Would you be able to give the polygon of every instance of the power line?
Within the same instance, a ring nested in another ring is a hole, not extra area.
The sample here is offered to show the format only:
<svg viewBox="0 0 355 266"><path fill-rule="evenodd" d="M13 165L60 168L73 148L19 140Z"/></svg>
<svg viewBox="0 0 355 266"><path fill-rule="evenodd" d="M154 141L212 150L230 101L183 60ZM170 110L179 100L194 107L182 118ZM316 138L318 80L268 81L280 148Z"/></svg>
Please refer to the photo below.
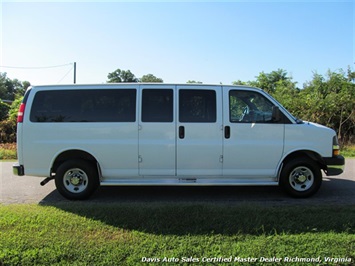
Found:
<svg viewBox="0 0 355 266"><path fill-rule="evenodd" d="M72 71L74 67L71 67L67 73L57 82L59 84L68 74Z"/></svg>
<svg viewBox="0 0 355 266"><path fill-rule="evenodd" d="M31 67L15 66L0 66L0 67L4 68L21 69L42 69L55 68L62 67L70 65L73 65L73 63L67 63L69 64L58 65L52 66L36 67Z"/></svg>
<svg viewBox="0 0 355 266"><path fill-rule="evenodd" d="M71 66L71 67L66 74L57 82L60 83L74 68L74 85L76 82L76 62L72 63L65 64L52 66L35 67L31 67L13 66L1 66L0 64L0 68L4 68L21 69L43 69L56 68L60 67Z"/></svg>

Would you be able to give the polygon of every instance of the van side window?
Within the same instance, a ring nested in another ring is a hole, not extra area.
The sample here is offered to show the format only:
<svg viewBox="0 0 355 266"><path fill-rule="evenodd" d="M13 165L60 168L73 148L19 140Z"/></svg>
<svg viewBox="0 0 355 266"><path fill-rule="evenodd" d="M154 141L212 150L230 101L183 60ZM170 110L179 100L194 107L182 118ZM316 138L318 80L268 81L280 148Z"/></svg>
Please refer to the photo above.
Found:
<svg viewBox="0 0 355 266"><path fill-rule="evenodd" d="M267 99L262 95L256 92L251 91L247 91L231 90L229 93L229 98L230 122L237 123L272 123L272 112L273 104Z"/></svg>
<svg viewBox="0 0 355 266"><path fill-rule="evenodd" d="M96 89L94 90L60 90L40 91L36 93L33 103L30 115L30 121L35 122L135 122L136 118L136 89Z"/></svg>
<svg viewBox="0 0 355 266"><path fill-rule="evenodd" d="M179 122L200 122L204 123L209 122L211 123L216 122L216 92L213 90L194 90L181 89L179 92Z"/></svg>
<svg viewBox="0 0 355 266"><path fill-rule="evenodd" d="M142 122L173 122L173 89L143 89L142 100Z"/></svg>

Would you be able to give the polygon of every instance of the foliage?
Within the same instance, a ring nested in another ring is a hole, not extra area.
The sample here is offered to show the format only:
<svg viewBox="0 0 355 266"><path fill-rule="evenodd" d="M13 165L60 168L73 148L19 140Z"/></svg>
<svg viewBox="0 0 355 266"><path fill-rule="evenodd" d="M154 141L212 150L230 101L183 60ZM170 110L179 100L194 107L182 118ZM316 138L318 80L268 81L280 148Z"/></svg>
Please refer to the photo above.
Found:
<svg viewBox="0 0 355 266"><path fill-rule="evenodd" d="M17 123L13 121L9 120L2 120L4 121L0 121L0 143L11 143L16 142L16 131Z"/></svg>
<svg viewBox="0 0 355 266"><path fill-rule="evenodd" d="M7 119L10 107L9 105L0 100L0 121Z"/></svg>
<svg viewBox="0 0 355 266"><path fill-rule="evenodd" d="M17 97L12 103L9 109L8 114L8 120L13 122L16 123L17 119L18 111L20 106L23 99L23 96L19 96L21 97Z"/></svg>
<svg viewBox="0 0 355 266"><path fill-rule="evenodd" d="M337 72L328 71L328 72L325 78L319 74L315 73L312 80L304 87L300 94L300 98L305 100L304 103L303 117L307 120L311 120L335 129L337 130L339 139L347 140L355 134L355 84L348 81L348 80L343 71Z"/></svg>
<svg viewBox="0 0 355 266"><path fill-rule="evenodd" d="M7 109L6 118L0 121L0 143L11 143L16 142L17 117L18 110L21 103L23 97L16 98L9 107L6 103ZM10 159L12 158L8 158L6 159ZM12 154L14 153L9 152Z"/></svg>
<svg viewBox="0 0 355 266"><path fill-rule="evenodd" d="M135 76L130 70L126 70L116 69L115 71L108 74L108 83L112 83L129 82L137 82L139 81Z"/></svg>
<svg viewBox="0 0 355 266"><path fill-rule="evenodd" d="M12 80L7 77L6 73L0 73L0 99L8 100L12 104L5 103L0 100L0 143L16 142L16 126L17 115L18 109L23 97L24 92L31 84L27 81L21 82L16 79ZM11 150L10 152L12 155L13 153Z"/></svg>
<svg viewBox="0 0 355 266"><path fill-rule="evenodd" d="M201 84L204 82L192 80L189 80L185 83L192 84Z"/></svg>
<svg viewBox="0 0 355 266"><path fill-rule="evenodd" d="M271 94L275 93L278 88L285 88L283 87L295 89L296 83L297 82L292 82L292 77L287 76L287 71L282 69L278 69L277 71L273 71L270 73L260 72L255 81L249 81L245 82L240 80L232 82L233 85L246 85L260 88L267 92Z"/></svg>
<svg viewBox="0 0 355 266"><path fill-rule="evenodd" d="M106 82L111 83L130 82L156 82L160 83L164 81L162 79L157 77L152 74L149 74L143 75L141 79L136 78L134 74L129 70L125 70L117 69L115 71L108 74L108 79L110 79Z"/></svg>
<svg viewBox="0 0 355 266"><path fill-rule="evenodd" d="M12 79L8 78L6 73L0 72L0 99L5 100L9 100L11 101L15 99L17 95L23 95L25 91L30 85L29 81L21 82L16 79L10 80Z"/></svg>
<svg viewBox="0 0 355 266"><path fill-rule="evenodd" d="M177 258L183 266L182 259L191 257L200 260L198 264L208 264L215 265L215 263L202 263L202 258L254 257L259 259L252 265L263 265L260 257L301 257L310 258L320 256L323 261L325 257L347 257L354 261L355 257L355 210L354 206L319 206L315 207L299 206L265 206L240 204L234 205L183 203L121 203L115 204L99 203L87 204L71 202L72 203L55 203L50 206L28 205L0 205L0 265L140 265L145 258ZM160 261L162 265L169 265Z"/></svg>
<svg viewBox="0 0 355 266"><path fill-rule="evenodd" d="M163 79L155 77L153 74L146 74L148 75L143 75L141 79L140 78L140 82L156 82L160 83L163 82Z"/></svg>
<svg viewBox="0 0 355 266"><path fill-rule="evenodd" d="M354 142L355 128L355 74L349 67L346 74L343 70L335 71L328 70L325 76L314 73L312 80L304 84L303 89L299 89L285 70L279 69L270 73L261 72L255 81L249 81L245 82L240 80L233 82L234 85L246 85L258 87L268 92L281 103L295 116L301 119L318 123L332 128L336 130L339 138L343 143Z"/></svg>

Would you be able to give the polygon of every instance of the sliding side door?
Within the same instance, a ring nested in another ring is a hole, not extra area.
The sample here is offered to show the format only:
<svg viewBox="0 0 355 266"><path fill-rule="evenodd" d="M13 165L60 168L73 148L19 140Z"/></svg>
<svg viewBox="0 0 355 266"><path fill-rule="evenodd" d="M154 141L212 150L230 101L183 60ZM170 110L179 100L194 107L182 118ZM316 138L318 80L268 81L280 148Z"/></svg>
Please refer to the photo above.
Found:
<svg viewBox="0 0 355 266"><path fill-rule="evenodd" d="M222 98L221 87L215 86L195 86L184 85L177 86L178 102L177 143L177 174L181 176L222 176L222 164L223 160L222 153Z"/></svg>
<svg viewBox="0 0 355 266"><path fill-rule="evenodd" d="M139 175L144 176L174 176L176 173L176 134L175 111L174 96L175 98L174 86L168 85L164 86L150 85L140 85L140 98L139 123L138 127L139 135L139 154L138 158L139 164Z"/></svg>

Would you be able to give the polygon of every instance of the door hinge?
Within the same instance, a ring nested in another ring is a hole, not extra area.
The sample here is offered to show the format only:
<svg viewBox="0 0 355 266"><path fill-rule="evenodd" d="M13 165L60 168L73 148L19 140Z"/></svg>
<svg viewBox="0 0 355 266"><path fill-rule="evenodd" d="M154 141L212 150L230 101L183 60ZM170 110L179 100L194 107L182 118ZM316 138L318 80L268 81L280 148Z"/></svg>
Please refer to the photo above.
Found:
<svg viewBox="0 0 355 266"><path fill-rule="evenodd" d="M141 163L142 163L143 159L142 161L142 156L140 154L138 157L138 162Z"/></svg>
<svg viewBox="0 0 355 266"><path fill-rule="evenodd" d="M223 155L220 155L219 161L221 162L219 163L223 163Z"/></svg>

